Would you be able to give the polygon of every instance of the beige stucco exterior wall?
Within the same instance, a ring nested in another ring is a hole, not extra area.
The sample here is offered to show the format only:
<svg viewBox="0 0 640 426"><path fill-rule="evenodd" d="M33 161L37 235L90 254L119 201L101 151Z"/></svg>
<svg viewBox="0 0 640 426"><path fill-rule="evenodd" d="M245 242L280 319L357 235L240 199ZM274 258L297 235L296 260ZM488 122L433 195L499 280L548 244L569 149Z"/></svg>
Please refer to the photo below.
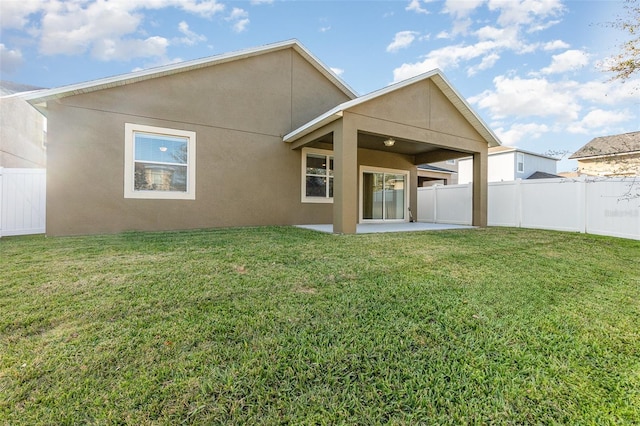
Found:
<svg viewBox="0 0 640 426"><path fill-rule="evenodd" d="M16 96L0 98L0 167L13 168L46 168L45 131L44 117L27 102Z"/></svg>
<svg viewBox="0 0 640 426"><path fill-rule="evenodd" d="M612 156L603 158L587 159L578 160L578 173L594 176L607 176L611 177L618 176L640 176L640 154L632 154L628 155L624 155Z"/></svg>
<svg viewBox="0 0 640 426"><path fill-rule="evenodd" d="M382 97L362 104L352 108L349 112L365 118L375 119L381 123L386 121L385 131L392 131L400 127L405 128L404 132L409 139L445 147L453 147L467 150L471 152L478 147L487 149L487 144L482 137L462 115L442 92L431 80L424 80L390 93ZM402 138L400 134L390 134Z"/></svg>
<svg viewBox="0 0 640 426"><path fill-rule="evenodd" d="M315 223L331 223L332 207L301 203L301 153L290 149L282 140L283 135L349 98L291 48L231 62L49 102L47 228L48 235L98 234L135 230L162 230L278 224ZM192 131L196 132L196 200L145 200L124 198L124 123L132 123Z"/></svg>

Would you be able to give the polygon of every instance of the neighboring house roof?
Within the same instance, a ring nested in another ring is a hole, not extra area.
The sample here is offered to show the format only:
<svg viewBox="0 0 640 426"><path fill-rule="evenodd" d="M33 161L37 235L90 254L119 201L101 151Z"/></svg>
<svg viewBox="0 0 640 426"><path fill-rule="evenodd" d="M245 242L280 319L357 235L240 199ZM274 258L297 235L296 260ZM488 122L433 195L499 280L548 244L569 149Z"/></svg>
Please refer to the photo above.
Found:
<svg viewBox="0 0 640 426"><path fill-rule="evenodd" d="M562 176L545 172L540 171L536 171L526 179L530 180L531 179L545 179L558 178L562 178Z"/></svg>
<svg viewBox="0 0 640 426"><path fill-rule="evenodd" d="M24 99L43 112L44 104L48 101L118 86L179 73L246 58L284 49L292 48L303 57L337 87L350 98L356 98L357 94L339 77L296 40L292 39L287 41L265 45L260 47L242 50L194 60L177 63L143 70L106 78L50 89L43 90L24 95Z"/></svg>
<svg viewBox="0 0 640 426"><path fill-rule="evenodd" d="M424 164L419 166L418 165L418 169L423 170L434 171L438 172L451 173L458 173L458 172L439 167L428 164Z"/></svg>
<svg viewBox="0 0 640 426"><path fill-rule="evenodd" d="M518 152L543 158L559 161L557 158L543 154L533 152L525 150L515 147L500 146L498 147L489 148L489 152L488 155L495 155L510 152Z"/></svg>
<svg viewBox="0 0 640 426"><path fill-rule="evenodd" d="M609 136L597 137L593 139L568 158L572 159L577 159L596 158L598 157L633 153L640 152L640 131Z"/></svg>
<svg viewBox="0 0 640 426"><path fill-rule="evenodd" d="M488 151L488 156L500 155L501 154L513 152L523 153L539 157L556 161L559 161L559 159L554 157L538 153L536 153L518 148L514 147L502 146L495 147L490 147ZM469 156L469 157L460 158L459 161L471 159L473 157Z"/></svg>
<svg viewBox="0 0 640 426"><path fill-rule="evenodd" d="M5 96L12 95L17 93L28 92L36 90L40 90L44 88L24 84L8 81L0 80L0 96Z"/></svg>
<svg viewBox="0 0 640 426"><path fill-rule="evenodd" d="M498 138L476 113L472 109L462 96L455 90L439 69L436 69L431 71L389 86L343 103L286 135L282 138L286 142L293 142L302 137L342 117L345 111L363 103L400 89L420 81L430 79L445 95L449 100L474 128L489 144L490 147L501 145Z"/></svg>

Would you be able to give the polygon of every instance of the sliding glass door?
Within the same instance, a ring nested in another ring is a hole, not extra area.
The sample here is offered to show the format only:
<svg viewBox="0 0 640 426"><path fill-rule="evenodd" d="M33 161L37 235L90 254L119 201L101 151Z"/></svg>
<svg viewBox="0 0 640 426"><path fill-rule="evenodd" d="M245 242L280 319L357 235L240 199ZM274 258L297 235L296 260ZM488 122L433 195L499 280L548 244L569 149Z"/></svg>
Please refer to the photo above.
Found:
<svg viewBox="0 0 640 426"><path fill-rule="evenodd" d="M361 173L361 219L364 221L405 221L407 208L407 193L408 173L400 171L373 170L363 169Z"/></svg>

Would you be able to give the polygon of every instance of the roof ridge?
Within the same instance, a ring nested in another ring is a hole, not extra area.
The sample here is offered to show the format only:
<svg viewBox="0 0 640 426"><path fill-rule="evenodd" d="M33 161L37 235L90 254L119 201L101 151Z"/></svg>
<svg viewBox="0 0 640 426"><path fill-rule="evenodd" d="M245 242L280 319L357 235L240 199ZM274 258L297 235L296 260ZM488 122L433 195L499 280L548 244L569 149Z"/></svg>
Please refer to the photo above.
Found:
<svg viewBox="0 0 640 426"><path fill-rule="evenodd" d="M353 89L305 47L296 38L260 46L242 49L176 63L164 65L112 76L82 82L50 89L44 89L24 94L23 99L35 106L44 104L51 100L128 84L210 66L289 48L293 48L343 92L352 98L357 97Z"/></svg>

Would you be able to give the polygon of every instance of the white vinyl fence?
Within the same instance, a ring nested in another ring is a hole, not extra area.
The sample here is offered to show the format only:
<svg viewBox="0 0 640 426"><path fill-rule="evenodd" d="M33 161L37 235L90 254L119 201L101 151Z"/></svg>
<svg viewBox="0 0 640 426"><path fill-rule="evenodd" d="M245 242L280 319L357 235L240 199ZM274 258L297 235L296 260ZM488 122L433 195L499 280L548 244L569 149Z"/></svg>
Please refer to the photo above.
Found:
<svg viewBox="0 0 640 426"><path fill-rule="evenodd" d="M620 237L640 240L640 177L632 178L596 178L521 180L506 182L491 182L488 187L488 225L546 229L587 233ZM472 221L472 184L428 187L418 189L418 221L470 225Z"/></svg>
<svg viewBox="0 0 640 426"><path fill-rule="evenodd" d="M46 169L40 169L0 168L0 237L5 236L45 233L46 205Z"/></svg>

